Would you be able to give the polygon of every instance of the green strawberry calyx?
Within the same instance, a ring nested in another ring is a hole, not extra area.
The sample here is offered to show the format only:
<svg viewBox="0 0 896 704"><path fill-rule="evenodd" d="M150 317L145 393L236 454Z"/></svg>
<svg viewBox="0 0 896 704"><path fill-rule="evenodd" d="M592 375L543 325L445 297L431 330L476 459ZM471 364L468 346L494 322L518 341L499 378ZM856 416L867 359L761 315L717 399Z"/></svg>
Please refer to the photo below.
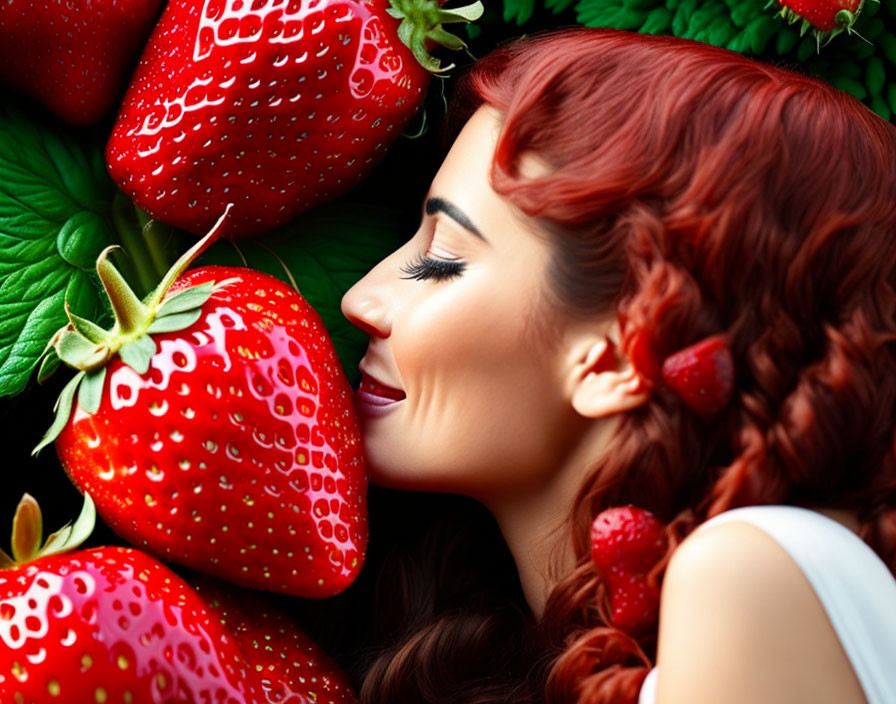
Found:
<svg viewBox="0 0 896 704"><path fill-rule="evenodd" d="M433 42L453 50L460 50L466 48L466 44L458 37L445 30L441 25L452 23L470 23L480 18L484 11L484 6L479 0L467 6L443 10L437 0L390 0L391 7L386 10L389 15L401 21L398 31L398 36L403 43L408 46L419 63L430 72L437 73L451 69L455 65L442 66L440 61L428 52L427 42Z"/></svg>
<svg viewBox="0 0 896 704"><path fill-rule="evenodd" d="M51 338L44 353L38 375L38 381L43 383L61 362L79 371L63 389L54 408L56 415L53 423L31 454L36 454L56 438L68 422L76 394L79 406L88 413L94 413L99 409L106 373L106 364L117 354L125 364L141 375L146 373L157 350L152 334L184 330L201 317L202 307L221 283L210 282L180 290L169 296L170 287L186 269L219 235L232 206L228 204L224 212L210 232L180 257L167 272L157 287L141 301L108 258L115 246L106 248L99 256L96 266L98 277L108 297L114 317L112 328L106 329L74 314L66 303L66 312L69 322Z"/></svg>
<svg viewBox="0 0 896 704"><path fill-rule="evenodd" d="M854 34L864 41L871 44L855 30L853 26L863 8L865 0L860 0L854 10L842 9L836 12L833 20L835 27L831 29L820 29L811 22L787 6L782 6L779 15L790 25L800 23L800 37L804 36L807 32L811 31L815 37L818 51L836 36L844 31L848 34ZM770 0L769 5L775 4L776 0Z"/></svg>
<svg viewBox="0 0 896 704"><path fill-rule="evenodd" d="M30 495L25 493L17 508L13 521L11 545L12 557L0 548L0 569L17 567L39 558L71 550L81 545L93 531L96 519L96 510L91 498L86 492L80 515L74 523L68 523L59 530L50 535L42 546L43 523L41 510L36 500Z"/></svg>

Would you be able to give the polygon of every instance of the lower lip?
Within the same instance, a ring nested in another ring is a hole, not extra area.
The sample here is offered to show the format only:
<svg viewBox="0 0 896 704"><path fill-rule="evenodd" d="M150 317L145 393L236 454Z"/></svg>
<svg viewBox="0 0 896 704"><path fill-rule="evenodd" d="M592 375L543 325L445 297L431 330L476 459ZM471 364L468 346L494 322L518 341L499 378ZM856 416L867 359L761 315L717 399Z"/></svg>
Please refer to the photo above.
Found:
<svg viewBox="0 0 896 704"><path fill-rule="evenodd" d="M388 413L405 399L399 399L391 398L377 393L377 384L364 380L354 396L356 408L361 414L369 416L380 416Z"/></svg>

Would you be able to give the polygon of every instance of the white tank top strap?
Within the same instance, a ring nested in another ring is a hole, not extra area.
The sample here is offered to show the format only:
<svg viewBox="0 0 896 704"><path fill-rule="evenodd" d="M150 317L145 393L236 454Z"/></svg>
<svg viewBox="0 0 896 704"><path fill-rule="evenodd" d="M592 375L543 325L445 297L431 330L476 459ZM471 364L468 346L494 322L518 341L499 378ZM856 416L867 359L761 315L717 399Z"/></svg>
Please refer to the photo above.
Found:
<svg viewBox="0 0 896 704"><path fill-rule="evenodd" d="M746 522L762 530L783 547L804 573L817 594L852 665L869 704L896 704L896 580L874 551L849 529L817 512L790 506L754 506L735 509L721 514L701 525L698 531L725 522ZM654 668L642 686L638 704L655 704L657 672Z"/></svg>

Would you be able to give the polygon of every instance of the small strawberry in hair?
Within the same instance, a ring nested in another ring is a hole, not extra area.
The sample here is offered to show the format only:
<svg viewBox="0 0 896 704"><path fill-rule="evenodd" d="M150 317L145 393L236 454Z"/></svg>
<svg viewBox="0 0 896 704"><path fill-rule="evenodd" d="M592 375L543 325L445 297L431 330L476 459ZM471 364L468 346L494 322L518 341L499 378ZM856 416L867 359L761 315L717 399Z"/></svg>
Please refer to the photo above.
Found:
<svg viewBox="0 0 896 704"><path fill-rule="evenodd" d="M700 415L710 415L721 410L728 404L734 389L734 366L731 352L723 336L717 335L705 339L667 357L662 366L662 376L664 383L678 395L688 406Z"/></svg>
<svg viewBox="0 0 896 704"><path fill-rule="evenodd" d="M659 604L659 590L648 583L648 574L665 553L667 548L664 526L651 512L634 506L623 506L605 509L594 520L591 533L593 562L605 579L610 603L612 624L625 632L636 635L648 629L656 622Z"/></svg>

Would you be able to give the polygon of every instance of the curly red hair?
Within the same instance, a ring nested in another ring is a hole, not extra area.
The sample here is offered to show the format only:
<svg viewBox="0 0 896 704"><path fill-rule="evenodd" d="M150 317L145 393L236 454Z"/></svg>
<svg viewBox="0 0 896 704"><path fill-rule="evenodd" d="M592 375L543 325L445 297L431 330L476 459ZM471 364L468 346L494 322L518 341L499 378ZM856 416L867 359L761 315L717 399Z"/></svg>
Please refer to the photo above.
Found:
<svg viewBox="0 0 896 704"><path fill-rule="evenodd" d="M587 704L634 702L652 659L657 630L637 640L609 625L601 578L590 565L589 529L594 516L608 506L632 503L652 511L669 524L670 549L651 575L657 582L680 539L709 517L737 506L776 503L847 508L859 515L863 536L896 574L896 199L896 130L851 97L812 78L691 41L606 30L574 29L537 36L507 45L477 63L458 87L453 120L459 125L482 103L498 109L504 121L492 165L492 187L529 215L539 219L555 247L550 286L558 304L587 316L615 311L623 329L622 349L646 349L657 360L710 335L722 333L729 339L736 370L735 398L711 419L697 414L658 382L650 403L623 417L609 451L589 471L569 519L578 565L558 581L536 630L544 655L531 672L531 700ZM532 151L551 167L547 176L528 179L517 171L520 155ZM375 701L376 685L368 680L365 697ZM499 695L475 701L506 701Z"/></svg>

